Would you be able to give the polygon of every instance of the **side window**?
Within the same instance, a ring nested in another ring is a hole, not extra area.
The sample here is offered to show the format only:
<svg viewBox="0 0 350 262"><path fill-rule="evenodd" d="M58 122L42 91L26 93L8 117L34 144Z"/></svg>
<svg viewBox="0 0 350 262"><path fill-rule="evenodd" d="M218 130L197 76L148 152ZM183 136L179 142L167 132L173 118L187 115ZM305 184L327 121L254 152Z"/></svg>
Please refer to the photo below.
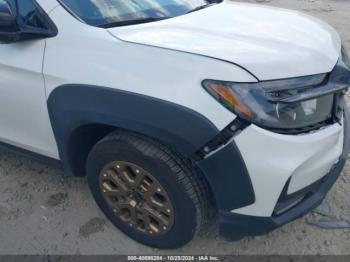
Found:
<svg viewBox="0 0 350 262"><path fill-rule="evenodd" d="M42 16L39 10L37 4L33 1L35 0L17 0L17 10L21 20L22 25L23 25L29 28L27 29L34 28L47 29L47 28L42 18Z"/></svg>

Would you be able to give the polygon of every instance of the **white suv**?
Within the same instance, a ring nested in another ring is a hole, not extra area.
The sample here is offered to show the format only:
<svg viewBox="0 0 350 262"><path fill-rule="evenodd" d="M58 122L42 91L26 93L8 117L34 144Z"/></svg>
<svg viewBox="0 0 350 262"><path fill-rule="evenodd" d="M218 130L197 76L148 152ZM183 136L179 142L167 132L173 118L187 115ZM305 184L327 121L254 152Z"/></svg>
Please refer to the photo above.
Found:
<svg viewBox="0 0 350 262"><path fill-rule="evenodd" d="M237 240L243 236L264 234L299 217L319 204L341 173L348 154L347 115L344 94L350 84L350 65L339 36L330 26L314 18L293 11L250 4L203 0L0 0L0 138L2 146L60 166L71 176L86 176L94 198L109 220L129 236L144 244L160 248L172 248L180 246L191 240L216 213L219 220L221 236Z"/></svg>

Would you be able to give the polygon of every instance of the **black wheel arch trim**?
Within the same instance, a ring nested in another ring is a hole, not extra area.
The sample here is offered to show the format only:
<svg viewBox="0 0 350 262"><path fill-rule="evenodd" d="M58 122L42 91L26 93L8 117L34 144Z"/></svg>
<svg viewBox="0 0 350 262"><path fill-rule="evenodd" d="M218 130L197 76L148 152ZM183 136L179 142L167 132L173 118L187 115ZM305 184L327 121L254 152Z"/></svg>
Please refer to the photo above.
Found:
<svg viewBox="0 0 350 262"><path fill-rule="evenodd" d="M78 170L72 161L72 155L79 155L79 149L70 147L70 141L74 131L85 125L98 124L111 126L139 133L156 139L166 146L188 158L193 157L196 152L220 133L213 123L202 115L190 109L174 103L143 95L106 87L76 84L70 84L57 87L53 90L48 99L48 110L60 157L66 175L80 176L86 174L77 174ZM255 199L253 188L244 162L237 147L232 143L211 156L201 161L193 160L194 164L198 166L208 181L213 192L217 206L221 210L230 210L254 203Z"/></svg>
<svg viewBox="0 0 350 262"><path fill-rule="evenodd" d="M206 177L215 195L217 207L220 211L228 211L246 206L254 203L256 199L254 191L250 177L244 161L236 144L232 141L227 145L214 154L198 162L197 164Z"/></svg>
<svg viewBox="0 0 350 262"><path fill-rule="evenodd" d="M78 128L91 123L96 124L107 125L143 134L156 139L173 149L187 157L193 154L207 142L219 133L219 130L206 118L200 114L190 109L180 105L163 100L143 95L111 88L99 86L74 84L60 86L54 89L49 96L48 101L48 109L51 123L58 147L60 158L66 171L71 174L74 173L69 163L69 147L68 145L71 133Z"/></svg>

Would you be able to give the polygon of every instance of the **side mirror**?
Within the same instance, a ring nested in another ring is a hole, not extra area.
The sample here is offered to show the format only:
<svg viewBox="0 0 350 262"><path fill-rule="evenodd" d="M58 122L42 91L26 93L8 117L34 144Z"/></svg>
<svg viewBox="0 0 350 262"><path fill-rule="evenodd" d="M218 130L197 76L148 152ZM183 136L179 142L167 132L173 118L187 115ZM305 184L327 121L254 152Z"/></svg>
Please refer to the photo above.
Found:
<svg viewBox="0 0 350 262"><path fill-rule="evenodd" d="M18 17L8 1L4 0L0 0L0 42L7 43L18 41L20 38L20 31L17 25L16 18Z"/></svg>

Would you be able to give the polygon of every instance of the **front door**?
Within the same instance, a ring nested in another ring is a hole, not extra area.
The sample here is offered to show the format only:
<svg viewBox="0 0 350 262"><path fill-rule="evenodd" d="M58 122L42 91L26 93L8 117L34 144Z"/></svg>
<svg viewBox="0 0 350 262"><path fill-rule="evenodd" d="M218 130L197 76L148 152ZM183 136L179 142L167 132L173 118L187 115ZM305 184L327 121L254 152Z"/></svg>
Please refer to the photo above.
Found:
<svg viewBox="0 0 350 262"><path fill-rule="evenodd" d="M42 68L45 49L45 39L44 39L5 44L0 44L0 142L9 144L51 157L57 158L57 148L51 126L48 114L45 90L45 84L42 72ZM20 1L17 4L18 11L26 22L30 22L35 20L35 9L37 7L32 0Z"/></svg>

